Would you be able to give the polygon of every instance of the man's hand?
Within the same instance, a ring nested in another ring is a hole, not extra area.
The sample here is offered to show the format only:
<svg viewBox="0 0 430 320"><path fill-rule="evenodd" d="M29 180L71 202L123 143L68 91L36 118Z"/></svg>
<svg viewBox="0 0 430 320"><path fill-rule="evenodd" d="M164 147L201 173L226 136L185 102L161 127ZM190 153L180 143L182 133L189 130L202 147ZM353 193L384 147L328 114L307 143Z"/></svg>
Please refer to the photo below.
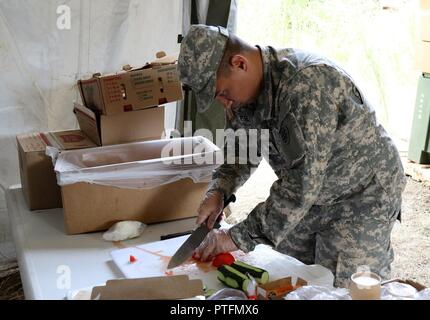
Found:
<svg viewBox="0 0 430 320"><path fill-rule="evenodd" d="M209 191L205 196L205 198L200 205L198 212L198 217L196 223L199 225L206 221L206 224L209 229L212 229L219 216L222 214L223 206L224 202L222 193L218 191Z"/></svg>
<svg viewBox="0 0 430 320"><path fill-rule="evenodd" d="M195 258L204 262L209 261L213 258L220 253L234 251L239 249L233 241L230 235L227 230L223 229L214 229L210 232L209 232L205 239L195 251L194 256Z"/></svg>

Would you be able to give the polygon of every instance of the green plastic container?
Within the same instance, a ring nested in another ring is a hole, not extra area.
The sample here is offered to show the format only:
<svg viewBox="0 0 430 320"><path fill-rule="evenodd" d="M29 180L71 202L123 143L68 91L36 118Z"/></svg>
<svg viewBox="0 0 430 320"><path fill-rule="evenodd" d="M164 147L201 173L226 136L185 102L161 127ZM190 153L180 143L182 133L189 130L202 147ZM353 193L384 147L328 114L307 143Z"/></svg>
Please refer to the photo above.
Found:
<svg viewBox="0 0 430 320"><path fill-rule="evenodd" d="M430 164L430 146L429 142L430 138L430 74L422 74L419 80L414 115L408 153L408 159L416 163L423 164Z"/></svg>

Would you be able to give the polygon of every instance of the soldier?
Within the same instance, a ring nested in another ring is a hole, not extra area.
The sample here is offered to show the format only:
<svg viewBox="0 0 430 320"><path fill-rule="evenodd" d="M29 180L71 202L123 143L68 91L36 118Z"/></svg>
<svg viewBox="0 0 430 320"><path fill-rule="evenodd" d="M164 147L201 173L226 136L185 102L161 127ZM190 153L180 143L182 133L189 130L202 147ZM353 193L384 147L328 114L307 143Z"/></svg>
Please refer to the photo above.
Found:
<svg viewBox="0 0 430 320"><path fill-rule="evenodd" d="M276 250L294 257L307 264L320 264L330 269L335 275L335 286L346 287L351 274L364 264L385 279L390 277L390 265L393 260L393 252L390 242L390 235L396 219L400 219L401 197L406 181L398 151L382 126L377 123L374 111L351 77L340 67L326 58L296 49L275 49L271 47L252 46L220 27L193 25L183 40L178 61L181 81L195 92L199 112L205 111L216 98L226 108L227 126L233 129L269 129L270 141L266 158L278 177L271 187L270 196L251 211L245 220L226 230L213 229L195 252L196 256L205 261L219 253L240 249L246 252L252 251L258 243L269 244ZM223 202L248 179L255 164L224 164L215 171L205 198L200 205L197 223L206 223L211 229L222 212Z"/></svg>

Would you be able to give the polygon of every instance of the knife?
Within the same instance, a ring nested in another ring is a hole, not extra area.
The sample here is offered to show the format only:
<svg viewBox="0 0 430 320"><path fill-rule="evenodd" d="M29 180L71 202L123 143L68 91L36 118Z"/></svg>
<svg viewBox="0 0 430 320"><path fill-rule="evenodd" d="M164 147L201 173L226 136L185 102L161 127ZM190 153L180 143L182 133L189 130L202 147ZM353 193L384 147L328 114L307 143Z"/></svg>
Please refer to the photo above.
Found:
<svg viewBox="0 0 430 320"><path fill-rule="evenodd" d="M207 227L205 222L195 229L189 237L181 246L172 257L168 264L167 269L171 269L181 264L187 260L191 257L194 251L203 241L211 230ZM228 199L224 201L224 205L223 209L228 206L231 202L235 202L236 198L233 193ZM220 228L219 222L217 221L214 226L214 228Z"/></svg>

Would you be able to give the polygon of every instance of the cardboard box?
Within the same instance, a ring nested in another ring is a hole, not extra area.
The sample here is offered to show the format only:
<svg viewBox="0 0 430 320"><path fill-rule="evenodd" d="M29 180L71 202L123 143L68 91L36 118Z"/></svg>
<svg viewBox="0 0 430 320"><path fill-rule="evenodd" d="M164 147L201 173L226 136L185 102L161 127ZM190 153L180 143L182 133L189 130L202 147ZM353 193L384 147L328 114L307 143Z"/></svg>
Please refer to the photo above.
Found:
<svg viewBox="0 0 430 320"><path fill-rule="evenodd" d="M62 198L64 210L65 228L67 234L75 234L105 230L111 227L114 223L125 220L136 220L147 224L174 220L196 216L198 207L207 189L207 183L194 183L189 177L175 182L148 189L128 189L87 183L83 182L62 186Z"/></svg>
<svg viewBox="0 0 430 320"><path fill-rule="evenodd" d="M204 137L187 137L183 138L152 140L96 148L65 151L58 156L56 164L57 181L61 185L65 224L65 229L68 234L75 234L109 229L115 222L126 220L137 220L147 224L168 221L196 216L198 207L207 189L208 179L215 168L219 166L215 161L220 148Z"/></svg>
<svg viewBox="0 0 430 320"><path fill-rule="evenodd" d="M111 115L121 113L127 111L139 110L179 100L183 98L181 86L178 75L177 65L173 63L167 64L150 64L142 68L136 69L132 69L115 74L102 76L99 74L93 75L93 78L86 80L79 80L78 84L83 104L94 112L106 115Z"/></svg>
<svg viewBox="0 0 430 320"><path fill-rule="evenodd" d="M98 146L90 139L85 135L85 133L80 130L67 130L65 131L59 131L55 132L41 133L40 135L44 140L48 146L54 147L60 150L71 150L89 148Z"/></svg>
<svg viewBox="0 0 430 320"><path fill-rule="evenodd" d="M421 41L417 44L416 57L416 67L421 71L425 73L430 73L430 58L429 60L430 54L430 42Z"/></svg>
<svg viewBox="0 0 430 320"><path fill-rule="evenodd" d="M74 112L78 120L80 128L93 142L99 146L111 145L136 141L151 140L160 139L164 129L164 107L154 107L143 110L129 112L125 112L109 116L103 115L98 115L91 110L79 104L75 103L74 108Z"/></svg>
<svg viewBox="0 0 430 320"><path fill-rule="evenodd" d="M291 276L274 281L272 281L257 287L257 298L263 300L277 300L282 299L285 295L298 288L307 285L307 281L297 277L297 281L293 285Z"/></svg>
<svg viewBox="0 0 430 320"><path fill-rule="evenodd" d="M30 210L36 210L57 208L62 206L60 188L57 184L55 173L53 169L52 159L45 154L46 146L54 146L60 149L68 149L92 147L96 145L89 140L79 131L73 130L47 133L34 133L17 135L17 143L20 171L21 184L25 199Z"/></svg>
<svg viewBox="0 0 430 320"><path fill-rule="evenodd" d="M180 276L160 277L155 277L136 279L129 279L111 280L107 281L105 286L93 287L91 294L91 300L163 300L186 299L204 295L203 284L202 280L198 279L190 280L187 275L178 275Z"/></svg>
<svg viewBox="0 0 430 320"><path fill-rule="evenodd" d="M420 40L425 41L430 41L430 11L428 11L428 12L420 14L419 21ZM430 57L427 58L430 59Z"/></svg>

